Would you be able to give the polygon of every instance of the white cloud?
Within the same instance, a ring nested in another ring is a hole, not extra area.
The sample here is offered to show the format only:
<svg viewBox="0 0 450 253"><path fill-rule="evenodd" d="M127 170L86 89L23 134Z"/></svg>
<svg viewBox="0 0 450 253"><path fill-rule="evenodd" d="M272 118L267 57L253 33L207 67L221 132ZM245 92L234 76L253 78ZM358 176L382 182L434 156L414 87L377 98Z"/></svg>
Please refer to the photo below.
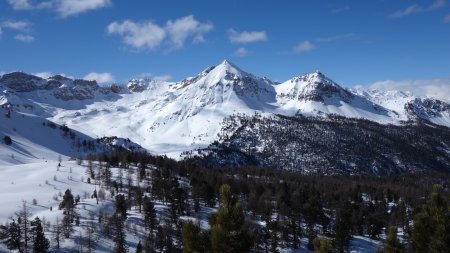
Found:
<svg viewBox="0 0 450 253"><path fill-rule="evenodd" d="M168 38L167 44L169 47L168 51L181 48L184 44L188 37L192 37L194 43L199 43L204 41L204 34L213 29L213 25L210 23L202 23L197 20L191 15L174 20L176 21L169 20L164 27L157 25L151 21L137 22L129 20L121 22L114 22L108 25L107 30L109 34L121 35L124 43L136 49L153 49L159 46Z"/></svg>
<svg viewBox="0 0 450 253"><path fill-rule="evenodd" d="M115 22L108 25L107 30L109 34L116 34L122 36L124 43L137 49L152 49L160 45L166 36L166 32L162 28L150 21L138 23L128 20L121 23Z"/></svg>
<svg viewBox="0 0 450 253"><path fill-rule="evenodd" d="M158 81L168 81L172 79L172 76L170 75L162 75L158 76L155 76L151 79Z"/></svg>
<svg viewBox="0 0 450 253"><path fill-rule="evenodd" d="M32 24L30 22L21 20L7 20L0 23L0 38L1 36L2 29L7 29L16 31L21 33L15 35L14 38L15 39L22 42L29 43L33 41L34 41L34 37L30 34Z"/></svg>
<svg viewBox="0 0 450 253"><path fill-rule="evenodd" d="M201 23L197 20L191 15L184 17L180 18L174 21L168 20L165 28L170 37L171 42L174 49L181 48L186 40L189 36L193 36L193 42L196 43L204 42L204 34L212 30L214 26L210 23Z"/></svg>
<svg viewBox="0 0 450 253"><path fill-rule="evenodd" d="M76 15L85 12L93 10L110 6L112 4L111 0L51 0L43 1L34 5L27 0L7 0L14 10L27 10L44 9L48 9L56 12L62 17L66 17Z"/></svg>
<svg viewBox="0 0 450 253"><path fill-rule="evenodd" d="M442 8L446 6L448 1L444 0L435 0L432 4L427 7L423 7L417 4L415 4L411 5L404 9L398 10L391 14L390 15L391 18L400 18L412 15L421 12L428 12L437 10Z"/></svg>
<svg viewBox="0 0 450 253"><path fill-rule="evenodd" d="M450 23L450 14L448 14L448 15L444 17L444 22L446 23Z"/></svg>
<svg viewBox="0 0 450 253"><path fill-rule="evenodd" d="M243 57L247 55L248 53L248 52L245 48L241 47L239 48L234 52L234 56L239 57Z"/></svg>
<svg viewBox="0 0 450 253"><path fill-rule="evenodd" d="M168 81L172 79L172 76L170 75L163 75L155 76L151 73L149 72L145 72L147 73L142 73L134 76L133 78L142 79L149 79L159 81Z"/></svg>
<svg viewBox="0 0 450 253"><path fill-rule="evenodd" d="M436 0L429 6L429 10L435 10L440 9L446 6L447 4L448 3L444 0Z"/></svg>
<svg viewBox="0 0 450 253"><path fill-rule="evenodd" d="M94 72L92 72L83 77L83 79L88 80L94 80L101 84L104 83L111 83L115 81L115 79L113 75L111 73L107 72L100 73Z"/></svg>
<svg viewBox="0 0 450 253"><path fill-rule="evenodd" d="M376 82L368 86L371 89L392 90L409 91L416 95L420 96L424 96L433 97L445 100L450 101L450 79L434 79L430 80L413 80L395 81L389 80Z"/></svg>
<svg viewBox="0 0 450 253"><path fill-rule="evenodd" d="M350 6L347 5L339 8L336 8L331 10L332 14L338 14L342 12L344 12L350 10Z"/></svg>
<svg viewBox="0 0 450 253"><path fill-rule="evenodd" d="M258 31L248 32L246 31L242 32L238 32L231 28L228 31L228 35L231 42L234 43L242 43L242 44L255 42L262 41L266 41L267 39L267 35L265 31Z"/></svg>
<svg viewBox="0 0 450 253"><path fill-rule="evenodd" d="M58 0L60 1L56 1L56 10L62 17L66 17L79 14L84 12L93 10L110 6L111 4L111 0Z"/></svg>
<svg viewBox="0 0 450 253"><path fill-rule="evenodd" d="M26 34L19 34L14 37L14 39L15 39L22 42L26 43L30 43L34 41L34 37L30 35Z"/></svg>
<svg viewBox="0 0 450 253"><path fill-rule="evenodd" d="M35 8L30 4L28 0L8 0L8 3L14 8L12 9L19 10L27 10Z"/></svg>
<svg viewBox="0 0 450 253"><path fill-rule="evenodd" d="M294 53L300 53L307 52L311 51L315 49L315 47L312 43L307 40L302 42L301 42L296 46L293 49Z"/></svg>
<svg viewBox="0 0 450 253"><path fill-rule="evenodd" d="M31 26L31 23L27 21L22 21L9 20L2 22L1 26L4 28L26 32L30 30Z"/></svg>
<svg viewBox="0 0 450 253"><path fill-rule="evenodd" d="M348 33L344 34L341 34L333 36L327 37L321 37L316 39L318 43L319 42L324 42L328 43L329 42L333 42L341 40L353 40L357 37L355 33Z"/></svg>
<svg viewBox="0 0 450 253"><path fill-rule="evenodd" d="M391 14L390 17L395 18L399 18L412 15L413 14L417 13L423 10L418 4L414 4L409 6L405 9L399 10Z"/></svg>
<svg viewBox="0 0 450 253"><path fill-rule="evenodd" d="M148 72L144 73L143 73L136 75L135 74L135 78L142 79L150 79L153 75L152 73Z"/></svg>
<svg viewBox="0 0 450 253"><path fill-rule="evenodd" d="M35 72L37 73L33 73L31 74L42 78L47 79L52 76L53 76L53 74L49 72Z"/></svg>

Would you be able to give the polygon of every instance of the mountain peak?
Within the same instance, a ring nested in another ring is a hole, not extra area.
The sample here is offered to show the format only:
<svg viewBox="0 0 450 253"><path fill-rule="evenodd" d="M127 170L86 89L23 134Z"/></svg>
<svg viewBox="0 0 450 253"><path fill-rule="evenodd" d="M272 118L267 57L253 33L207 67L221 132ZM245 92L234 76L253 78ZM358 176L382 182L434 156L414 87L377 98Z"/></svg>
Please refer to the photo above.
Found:
<svg viewBox="0 0 450 253"><path fill-rule="evenodd" d="M246 72L242 70L234 64L226 59L214 68L217 71L223 72L224 74L229 73L237 74L238 73L246 73Z"/></svg>
<svg viewBox="0 0 450 253"><path fill-rule="evenodd" d="M279 97L291 99L295 99L301 101L309 101L324 102L329 98L334 97L346 102L350 102L352 96L350 92L340 86L322 73L318 69L316 71L299 76L295 77L279 86L278 89L280 92Z"/></svg>
<svg viewBox="0 0 450 253"><path fill-rule="evenodd" d="M221 63L220 65L230 65L231 66L236 67L233 63L226 59L224 59Z"/></svg>

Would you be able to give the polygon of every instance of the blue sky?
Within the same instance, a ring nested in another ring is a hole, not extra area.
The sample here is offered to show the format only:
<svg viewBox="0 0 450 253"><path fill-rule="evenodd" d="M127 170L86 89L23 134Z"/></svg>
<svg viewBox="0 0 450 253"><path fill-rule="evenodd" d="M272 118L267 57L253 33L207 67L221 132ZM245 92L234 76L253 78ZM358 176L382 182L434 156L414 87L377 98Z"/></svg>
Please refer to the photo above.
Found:
<svg viewBox="0 0 450 253"><path fill-rule="evenodd" d="M401 0L345 1L302 1L282 0L236 1L176 0L152 1L98 0L0 0L0 72L19 70L32 73L63 73L70 76L91 78L108 82L112 81L123 82L131 77L140 76L168 79L175 81L195 75L208 66L220 63L224 59L228 59L246 71L280 81L318 69L337 82L349 87L356 85L368 85L385 80L450 80L450 3L444 0L414 1ZM440 85L444 87L449 86L448 82Z"/></svg>

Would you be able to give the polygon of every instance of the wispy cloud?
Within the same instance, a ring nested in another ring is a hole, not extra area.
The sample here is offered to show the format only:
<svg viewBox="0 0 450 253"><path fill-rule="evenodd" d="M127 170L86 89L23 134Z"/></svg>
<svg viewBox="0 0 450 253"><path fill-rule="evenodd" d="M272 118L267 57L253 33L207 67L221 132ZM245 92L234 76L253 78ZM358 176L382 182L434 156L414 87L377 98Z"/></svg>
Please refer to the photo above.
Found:
<svg viewBox="0 0 450 253"><path fill-rule="evenodd" d="M13 9L18 10L27 10L32 9L34 8L33 4L32 6L28 0L8 0L8 2L12 7Z"/></svg>
<svg viewBox="0 0 450 253"><path fill-rule="evenodd" d="M153 75L153 74L149 72L144 72L146 73L141 73L134 76L133 78L144 79L150 79Z"/></svg>
<svg viewBox="0 0 450 253"><path fill-rule="evenodd" d="M357 37L355 33L344 33L346 34L341 34L328 37L320 37L315 40L318 42L333 42L343 40L355 40Z"/></svg>
<svg viewBox="0 0 450 253"><path fill-rule="evenodd" d="M450 12L448 15L444 17L444 22L446 23L450 23Z"/></svg>
<svg viewBox="0 0 450 253"><path fill-rule="evenodd" d="M171 75L156 75L156 76L151 73L147 72L145 73L141 73L134 76L133 78L144 79L150 79L158 81L169 81L173 78L172 77Z"/></svg>
<svg viewBox="0 0 450 253"><path fill-rule="evenodd" d="M241 47L239 48L235 51L233 55L237 57L243 57L247 55L248 53L249 52L245 49L247 48Z"/></svg>
<svg viewBox="0 0 450 253"><path fill-rule="evenodd" d="M301 42L296 46L293 48L293 52L298 54L306 52L309 52L315 49L316 48L310 41L306 40L306 41Z"/></svg>
<svg viewBox="0 0 450 253"><path fill-rule="evenodd" d="M409 6L404 9L401 9L394 12L389 15L392 18L400 18L408 16L422 12L426 12L435 11L441 9L447 5L447 1L445 0L435 0L435 1L431 3L431 5L423 7L417 4L414 4Z"/></svg>
<svg viewBox="0 0 450 253"><path fill-rule="evenodd" d="M395 18L399 18L409 16L415 13L421 12L423 9L417 4L413 4L415 5L411 5L404 9L398 10L391 14L390 17Z"/></svg>
<svg viewBox="0 0 450 253"><path fill-rule="evenodd" d="M113 75L111 73L107 72L100 73L94 72L92 72L83 77L83 79L88 80L94 80L101 84L106 83L111 83L115 81L115 79Z"/></svg>
<svg viewBox="0 0 450 253"><path fill-rule="evenodd" d="M231 28L228 31L229 40L233 43L242 44L255 42L262 41L266 41L268 37L265 31L258 31L246 32L248 31L238 32Z"/></svg>
<svg viewBox="0 0 450 253"><path fill-rule="evenodd" d="M20 21L12 20L9 20L2 22L1 25L3 28L7 28L10 29L24 32L29 31L32 25L30 22L26 21L18 20Z"/></svg>
<svg viewBox="0 0 450 253"><path fill-rule="evenodd" d="M173 78L172 77L171 75L158 75L160 76L155 76L151 79L158 81L169 81Z"/></svg>
<svg viewBox="0 0 450 253"><path fill-rule="evenodd" d="M15 39L22 42L26 43L30 43L34 41L34 37L30 35L24 34L19 34L14 37L14 39Z"/></svg>
<svg viewBox="0 0 450 253"><path fill-rule="evenodd" d="M50 72L35 72L37 73L32 73L33 75L46 79L54 75Z"/></svg>
<svg viewBox="0 0 450 253"><path fill-rule="evenodd" d="M440 9L446 6L447 4L446 0L437 0L435 1L430 5L428 9L431 10L435 10Z"/></svg>
<svg viewBox="0 0 450 253"><path fill-rule="evenodd" d="M2 31L5 29L11 30L16 32L17 33L14 37L16 40L27 43L34 41L34 36L31 35L31 29L32 25L30 22L22 20L7 20L0 23L0 37L1 39Z"/></svg>
<svg viewBox="0 0 450 253"><path fill-rule="evenodd" d="M54 1L54 5L56 6L56 10L62 17L66 17L76 15L81 13L107 7L112 5L111 0L61 0L57 1Z"/></svg>
<svg viewBox="0 0 450 253"><path fill-rule="evenodd" d="M195 43L205 42L204 34L212 30L213 26L210 22L202 23L197 20L191 15L174 20L176 21L168 20L165 26L160 26L152 21L136 22L129 20L121 22L114 22L108 25L107 30L108 34L121 36L125 44L139 50L146 49L155 49L166 41L169 46L168 51L181 48L189 37L192 37L192 41Z"/></svg>
<svg viewBox="0 0 450 253"><path fill-rule="evenodd" d="M184 17L174 20L176 21L169 20L166 24L165 28L170 37L170 41L172 42L172 49L177 49L183 47L184 43L188 37L193 36L193 43L200 43L205 41L204 34L212 30L213 26L211 22L206 23L202 23L197 20L191 15Z"/></svg>
<svg viewBox="0 0 450 253"><path fill-rule="evenodd" d="M332 14L338 14L343 12L348 11L351 9L349 5L347 5L342 7L336 8L331 10Z"/></svg>
<svg viewBox="0 0 450 253"><path fill-rule="evenodd" d="M430 80L411 80L395 81L389 80L376 82L370 85L369 84L369 89L394 90L405 91L409 91L416 95L421 96L433 97L438 98L444 100L450 101L450 79L434 79Z"/></svg>
<svg viewBox="0 0 450 253"><path fill-rule="evenodd" d="M46 9L51 10L57 13L61 17L67 17L77 15L85 12L107 7L112 5L111 0L49 0L34 4L27 0L7 0L14 10L33 10Z"/></svg>

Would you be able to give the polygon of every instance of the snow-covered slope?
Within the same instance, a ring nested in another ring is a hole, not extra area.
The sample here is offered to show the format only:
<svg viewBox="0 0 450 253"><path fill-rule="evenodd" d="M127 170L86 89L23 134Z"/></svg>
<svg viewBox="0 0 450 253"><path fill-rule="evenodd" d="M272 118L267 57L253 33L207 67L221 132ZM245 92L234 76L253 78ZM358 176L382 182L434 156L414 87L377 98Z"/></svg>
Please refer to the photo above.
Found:
<svg viewBox="0 0 450 253"><path fill-rule="evenodd" d="M36 115L68 126L93 138L105 136L117 136L128 138L155 153L177 156L181 152L207 146L216 139L225 117L239 113L268 115L277 114L289 116L297 115L327 117L335 114L346 117L366 119L384 124L403 124L408 121L425 120L445 126L450 127L450 107L447 103L434 99L417 98L408 93L398 92L364 91L359 90L353 91L343 88L318 71L293 78L280 84L251 74L225 60L221 64L207 68L196 76L174 83L154 80L132 79L125 85L114 84L110 87L100 87L93 81L74 80L61 76L55 76L45 79L18 72L3 75L0 79L0 104L11 106L16 111L31 115Z"/></svg>
<svg viewBox="0 0 450 253"><path fill-rule="evenodd" d="M334 114L352 118L363 118L368 119L382 123L397 123L398 119L394 117L390 114L389 110L363 97L353 93L343 88L321 73L317 71L297 77L276 86L278 102L280 106L281 111L288 115L297 115L316 116Z"/></svg>
<svg viewBox="0 0 450 253"><path fill-rule="evenodd" d="M18 112L5 107L0 109L0 166L14 164L21 164L39 162L46 160L56 160L59 156L66 157L83 157L87 154L109 151L114 147L120 146L124 148L137 150L142 148L128 140L120 138L114 137L95 139L82 133L72 129L64 125L58 125L48 120L35 115L22 112ZM6 136L12 140L11 144L5 143Z"/></svg>

